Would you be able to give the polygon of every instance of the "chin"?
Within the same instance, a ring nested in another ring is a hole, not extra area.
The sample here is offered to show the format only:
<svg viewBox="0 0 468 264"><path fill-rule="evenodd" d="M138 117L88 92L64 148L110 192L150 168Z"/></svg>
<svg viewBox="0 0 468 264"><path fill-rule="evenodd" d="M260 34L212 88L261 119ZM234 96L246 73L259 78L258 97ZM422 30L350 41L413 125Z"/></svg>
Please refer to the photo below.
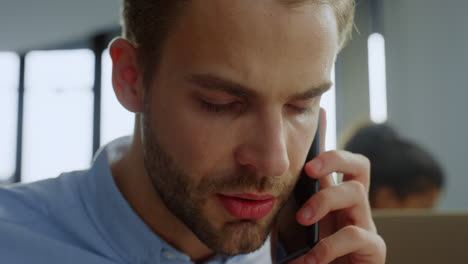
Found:
<svg viewBox="0 0 468 264"><path fill-rule="evenodd" d="M219 253L230 256L250 253L260 248L265 242L268 236L270 229L270 225L261 224L255 221L245 220L240 220L233 222L229 222L225 224L220 231L217 245L210 245L213 250Z"/></svg>

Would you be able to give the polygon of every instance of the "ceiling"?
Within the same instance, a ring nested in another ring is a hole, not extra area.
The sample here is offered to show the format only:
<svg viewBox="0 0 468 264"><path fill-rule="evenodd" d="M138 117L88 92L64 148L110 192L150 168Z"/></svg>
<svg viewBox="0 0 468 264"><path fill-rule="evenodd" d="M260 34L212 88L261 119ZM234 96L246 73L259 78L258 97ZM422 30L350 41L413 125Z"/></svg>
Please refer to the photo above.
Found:
<svg viewBox="0 0 468 264"><path fill-rule="evenodd" d="M0 0L0 51L25 51L33 49L43 49L62 45L83 40L94 34L107 30L117 28L119 24L120 0L81 0L77 1L65 0L42 0L38 1L24 0Z"/></svg>

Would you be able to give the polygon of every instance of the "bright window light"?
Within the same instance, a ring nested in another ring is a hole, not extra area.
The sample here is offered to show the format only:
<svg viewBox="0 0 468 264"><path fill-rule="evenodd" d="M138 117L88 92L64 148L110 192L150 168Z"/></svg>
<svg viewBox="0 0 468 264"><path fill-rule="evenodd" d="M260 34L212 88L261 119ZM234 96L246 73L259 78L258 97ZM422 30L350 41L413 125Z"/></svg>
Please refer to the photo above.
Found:
<svg viewBox="0 0 468 264"><path fill-rule="evenodd" d="M20 63L18 55L12 52L0 52L0 71L1 75L0 82L0 144L0 182L8 179L13 176L15 171L17 128L16 130L18 114L17 110L18 96L19 72Z"/></svg>
<svg viewBox="0 0 468 264"><path fill-rule="evenodd" d="M118 101L114 92L111 79L112 67L112 62L108 50L105 50L102 55L102 89L101 100L102 104L101 113L101 145L105 145L112 140L119 137L133 134L134 120L134 114L126 110Z"/></svg>
<svg viewBox="0 0 468 264"><path fill-rule="evenodd" d="M326 117L327 123L326 131L325 150L327 151L336 149L337 145L336 119L336 90L334 84L321 98L321 106L325 109L326 113ZM336 78L335 71L335 67L333 67L331 74L331 81L335 84ZM336 183L338 179L337 173L331 173Z"/></svg>
<svg viewBox="0 0 468 264"><path fill-rule="evenodd" d="M372 33L368 39L368 53L369 75L369 88L370 112L371 120L376 123L384 123L387 119L387 101L386 78L386 69L385 46L384 36L378 33Z"/></svg>
<svg viewBox="0 0 468 264"><path fill-rule="evenodd" d="M29 53L26 57L25 82L24 135L22 181L29 182L57 176L62 172L89 168L92 154L93 98L94 68L95 59L92 51L85 49L75 50L35 51Z"/></svg>
<svg viewBox="0 0 468 264"><path fill-rule="evenodd" d="M336 119L336 92L335 85L333 85L330 90L323 95L321 99L321 106L325 109L327 116L327 125L325 145L326 150L336 149L337 144ZM331 79L335 84L335 68L332 68Z"/></svg>

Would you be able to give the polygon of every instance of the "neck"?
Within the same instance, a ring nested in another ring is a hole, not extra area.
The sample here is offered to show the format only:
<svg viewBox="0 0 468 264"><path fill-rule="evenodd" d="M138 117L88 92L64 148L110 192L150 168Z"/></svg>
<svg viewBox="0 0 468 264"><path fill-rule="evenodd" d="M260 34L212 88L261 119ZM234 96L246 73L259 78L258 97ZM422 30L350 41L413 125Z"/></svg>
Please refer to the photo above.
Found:
<svg viewBox="0 0 468 264"><path fill-rule="evenodd" d="M177 249L191 257L191 259L198 262L211 256L215 253L201 242L189 228L174 215L170 211L164 204L156 190L155 190L144 165L142 146L140 135L139 122L137 121L135 127L135 131L131 148L122 158L111 165L112 174L116 184L125 198L134 210L153 232Z"/></svg>

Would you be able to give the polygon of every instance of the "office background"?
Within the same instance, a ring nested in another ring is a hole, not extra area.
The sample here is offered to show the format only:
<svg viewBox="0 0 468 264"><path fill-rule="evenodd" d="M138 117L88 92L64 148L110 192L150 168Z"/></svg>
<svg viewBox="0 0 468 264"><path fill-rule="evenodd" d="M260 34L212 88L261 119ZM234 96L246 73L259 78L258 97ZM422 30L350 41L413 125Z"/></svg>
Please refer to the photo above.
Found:
<svg viewBox="0 0 468 264"><path fill-rule="evenodd" d="M119 33L119 0L44 1L0 0L0 181L5 183L19 181L25 182L55 176L64 171L87 168L96 149L116 137L131 133L133 124L132 115L119 106L114 97L110 81L110 62L106 52L106 46L110 39ZM354 33L353 40L337 59L335 79L336 85L335 93L328 98L336 103L329 111L337 139L357 123L370 119L369 36L379 32L385 41L385 58L387 119L403 134L428 148L442 164L448 177L447 187L439 205L439 209L468 209L466 166L468 143L468 122L466 101L468 97L466 78L468 67L468 30L468 17L464 13L468 8L468 2L461 0L362 0L357 2L356 26L359 31Z"/></svg>

